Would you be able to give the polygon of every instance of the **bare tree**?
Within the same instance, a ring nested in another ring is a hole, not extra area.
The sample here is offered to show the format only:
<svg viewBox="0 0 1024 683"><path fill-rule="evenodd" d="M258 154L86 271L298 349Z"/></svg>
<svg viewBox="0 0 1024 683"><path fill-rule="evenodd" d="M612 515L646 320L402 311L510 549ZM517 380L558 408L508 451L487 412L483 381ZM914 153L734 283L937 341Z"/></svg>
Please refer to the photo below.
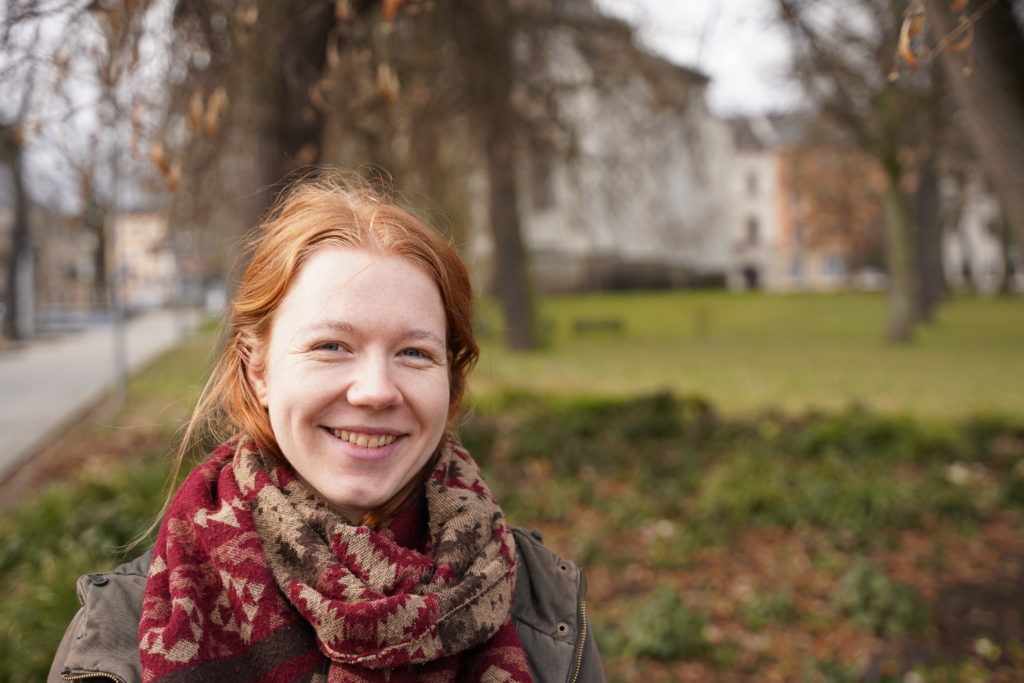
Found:
<svg viewBox="0 0 1024 683"><path fill-rule="evenodd" d="M269 0L176 0L173 11L169 66L170 89L166 117L152 156L172 192L171 212L180 230L180 248L214 272L226 272L239 237L256 222L268 206L282 177L299 166L320 161L326 112L310 103L315 84L324 76L327 37L340 21L333 4L316 0L282 3ZM359 2L359 12L377 3Z"/></svg>
<svg viewBox="0 0 1024 683"><path fill-rule="evenodd" d="M924 0L926 23L930 28L933 45L940 58L962 113L966 129L1020 244L1024 244L1024 143L1024 27L1021 22L1024 8L1019 0L990 0L986 2L954 2L955 10L947 0Z"/></svg>
<svg viewBox="0 0 1024 683"><path fill-rule="evenodd" d="M6 276L3 304L3 334L13 341L31 335L31 325L25 322L26 316L34 315L33 311L24 309L31 301L31 293L25 290L31 288L32 271L31 267L32 251L30 225L28 219L28 199L23 180L22 130L18 124L0 123L0 161L7 168L10 181L12 212L11 237L7 255Z"/></svg>
<svg viewBox="0 0 1024 683"><path fill-rule="evenodd" d="M588 2L558 3L540 0L481 3L444 0L420 11L404 10L396 22L345 26L346 43L327 60L336 65L323 83L324 98L332 112L324 157L357 166L366 163L386 168L403 186L433 197L450 217L454 234L464 238L476 223L487 229L492 247L491 287L505 315L505 341L511 348L530 348L538 342L528 251L524 235L529 199L539 201L551 179L544 169L554 164L609 163L608 159L582 159L579 142L581 126L589 124L576 106L576 118L569 114L575 95L614 95L621 100L636 92L635 81L672 81L653 91L654 108L685 110L690 92L678 87L679 80L649 73L652 60L633 49L627 26L600 16ZM484 215L474 215L471 204L484 206ZM618 188L619 192L637 179L629 177Z"/></svg>
<svg viewBox="0 0 1024 683"><path fill-rule="evenodd" d="M488 213L494 242L494 289L505 313L507 343L510 348L518 350L533 348L537 343L536 320L527 269L527 260L522 232L519 202L517 139L521 139L511 95L517 78L513 53L514 32L508 30L512 22L511 7L505 2L481 3L470 0L461 0L453 5L454 31L469 100L474 103L472 122L479 132L485 159L489 189Z"/></svg>
<svg viewBox="0 0 1024 683"><path fill-rule="evenodd" d="M921 318L918 271L920 258L914 249L915 229L913 202L904 182L920 169L920 151L934 144L927 118L937 105L927 73L893 81L889 76L899 40L899 29L904 8L900 0L861 0L851 2L777 0L781 18L793 33L798 50L793 69L826 116L843 128L857 145L877 159L885 174L884 211L886 230L886 252L889 286L888 339L897 342L910 341L915 322ZM923 240L937 240L938 236L929 234ZM927 226L937 225L937 221L928 221Z"/></svg>
<svg viewBox="0 0 1024 683"><path fill-rule="evenodd" d="M29 200L24 181L24 152L25 132L35 80L35 65L31 63L32 53L39 41L39 33L37 28L26 45L20 46L17 51L5 52L3 75L12 95L16 92L15 83L21 86L15 111L0 113L6 120L0 119L0 162L6 167L10 185L10 199L12 206L11 237L6 260L6 273L2 315L3 323L2 333L10 339L18 340L31 335L34 327L32 323L35 312L31 310L34 288L32 236L28 215ZM5 17L1 46L8 49L13 43L11 32L23 27L16 24L24 18L18 13L18 8L8 8L12 14Z"/></svg>
<svg viewBox="0 0 1024 683"><path fill-rule="evenodd" d="M483 224L488 227L493 247L492 291L496 294L505 318L505 340L510 349L529 349L537 344L536 322L520 208L519 169L523 160L520 149L537 129L524 119L512 93L524 86L523 62L514 55L514 45L523 38L530 11L506 0L490 3L471 3L446 0L418 12L411 7L394 21L345 26L345 42L329 58L335 69L322 82L325 98L333 112L325 157L347 165L380 168L408 190L430 197L420 208L440 208L449 218L449 230L464 242L473 222L471 203L479 196L472 188L474 177L486 180L483 201L487 208Z"/></svg>
<svg viewBox="0 0 1024 683"><path fill-rule="evenodd" d="M869 267L879 267L883 261L884 226L880 200L886 183L877 168L877 162L856 145L828 139L830 133L816 131L812 124L808 141L795 147L787 162L790 184L799 190L799 216L801 223L801 242L808 246L821 248L831 245L842 245L850 260L848 265L851 276Z"/></svg>
<svg viewBox="0 0 1024 683"><path fill-rule="evenodd" d="M560 116L560 100L568 90L592 87L616 69L601 61L581 83L551 77L551 57L543 47L551 34L562 29L581 37L596 27L619 31L620 45L629 45L628 28L600 18L589 2L562 3L551 0L499 0L490 4L457 0L358 0L279 2L271 0L175 0L170 11L171 34L165 80L171 83L165 102L167 112L149 151L172 197L173 224L181 249L207 261L211 270L223 272L238 237L265 211L281 177L296 168L325 161L351 167L371 166L395 177L400 185L434 198L451 218L456 236L464 237L479 217L473 211L484 178L486 215L479 222L490 227L495 262L494 281L506 318L509 346L528 349L537 339L520 209L527 149L533 157L553 152L569 159L574 152L572 125ZM105 12L138 4L112 0L93 4ZM123 45L128 62L138 58L130 40ZM678 106L679 97L666 97L667 106Z"/></svg>

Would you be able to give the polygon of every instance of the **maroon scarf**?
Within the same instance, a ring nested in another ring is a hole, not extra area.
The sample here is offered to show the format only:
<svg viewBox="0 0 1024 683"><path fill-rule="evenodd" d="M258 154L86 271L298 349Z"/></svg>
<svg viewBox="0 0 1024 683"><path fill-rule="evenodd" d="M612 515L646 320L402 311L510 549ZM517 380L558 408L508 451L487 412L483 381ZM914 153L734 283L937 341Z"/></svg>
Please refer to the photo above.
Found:
<svg viewBox="0 0 1024 683"><path fill-rule="evenodd" d="M146 587L139 633L139 647L144 681L154 681L276 681L530 681L526 658L509 613L515 577L515 549L512 535L470 455L453 443L447 442L422 496L376 530L349 524L298 478L288 465L252 446L223 445L189 475L171 502L160 529Z"/></svg>

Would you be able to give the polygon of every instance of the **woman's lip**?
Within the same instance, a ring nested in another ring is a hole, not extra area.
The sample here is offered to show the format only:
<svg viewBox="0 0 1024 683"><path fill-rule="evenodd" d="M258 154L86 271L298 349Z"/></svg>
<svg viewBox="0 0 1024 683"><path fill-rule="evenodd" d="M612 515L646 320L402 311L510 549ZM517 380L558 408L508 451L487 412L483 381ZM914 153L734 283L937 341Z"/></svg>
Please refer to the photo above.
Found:
<svg viewBox="0 0 1024 683"><path fill-rule="evenodd" d="M387 461L409 434L394 435L388 434L370 437L374 439L386 439L384 443L379 443L375 446L369 442L365 445L342 438L336 434L333 429L326 427L324 429L338 445L345 457L358 461L367 463ZM366 434L362 434L361 438L367 439Z"/></svg>
<svg viewBox="0 0 1024 683"><path fill-rule="evenodd" d="M372 460L384 458L391 453L396 444L401 442L406 435L386 433L369 434L365 432L349 432L345 430L324 427L325 431L336 441L348 450L349 454L359 459Z"/></svg>
<svg viewBox="0 0 1024 683"><path fill-rule="evenodd" d="M356 426L325 426L325 428L331 431L344 431L373 436L403 436L405 432L388 428Z"/></svg>

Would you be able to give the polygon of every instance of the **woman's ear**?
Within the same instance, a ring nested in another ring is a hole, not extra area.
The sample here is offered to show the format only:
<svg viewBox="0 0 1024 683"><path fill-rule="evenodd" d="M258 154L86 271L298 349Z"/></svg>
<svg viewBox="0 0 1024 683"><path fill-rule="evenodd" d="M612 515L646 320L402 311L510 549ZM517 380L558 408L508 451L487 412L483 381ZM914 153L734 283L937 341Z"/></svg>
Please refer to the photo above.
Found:
<svg viewBox="0 0 1024 683"><path fill-rule="evenodd" d="M268 408L265 351L265 344L259 343L249 346L245 366L247 378L258 400L264 408Z"/></svg>

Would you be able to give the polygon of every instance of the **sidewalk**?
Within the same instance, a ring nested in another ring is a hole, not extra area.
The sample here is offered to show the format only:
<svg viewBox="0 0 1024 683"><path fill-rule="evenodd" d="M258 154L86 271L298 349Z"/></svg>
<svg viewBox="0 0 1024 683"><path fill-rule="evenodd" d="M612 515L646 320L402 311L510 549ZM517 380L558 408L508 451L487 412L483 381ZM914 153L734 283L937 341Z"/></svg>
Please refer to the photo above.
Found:
<svg viewBox="0 0 1024 683"><path fill-rule="evenodd" d="M108 391L114 380L113 331L108 324L54 339L34 341L26 346L0 352L0 481L12 472L58 431L80 415ZM179 344L199 322L199 313L191 311L159 311L134 318L127 323L127 351L129 372L133 372L152 361L163 352Z"/></svg>

